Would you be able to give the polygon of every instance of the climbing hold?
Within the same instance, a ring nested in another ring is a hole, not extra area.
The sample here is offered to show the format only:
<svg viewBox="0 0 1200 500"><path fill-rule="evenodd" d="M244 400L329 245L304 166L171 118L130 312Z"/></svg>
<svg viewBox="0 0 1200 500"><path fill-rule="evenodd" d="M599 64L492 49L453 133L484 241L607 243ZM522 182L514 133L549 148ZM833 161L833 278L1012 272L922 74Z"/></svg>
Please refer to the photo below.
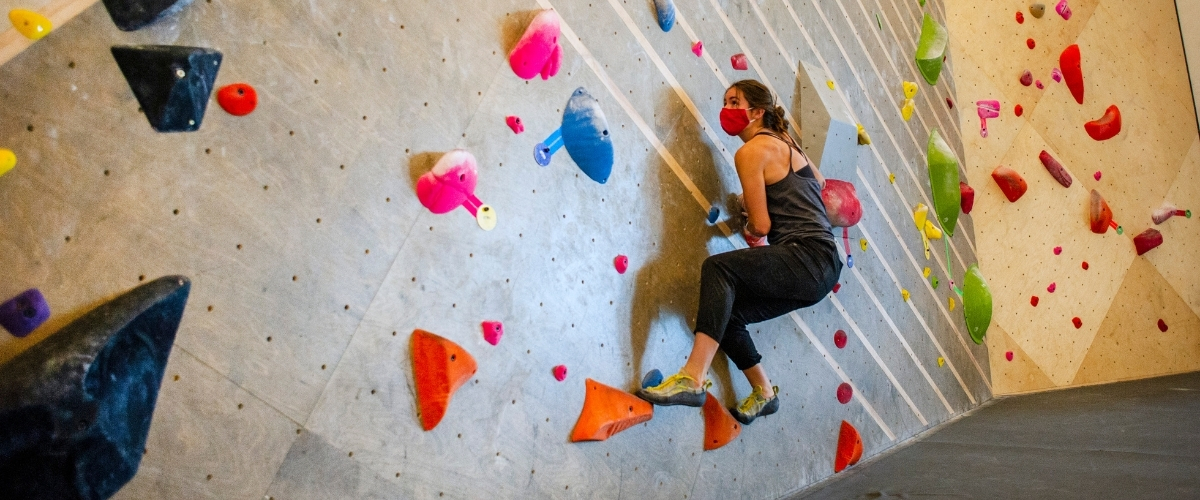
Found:
<svg viewBox="0 0 1200 500"><path fill-rule="evenodd" d="M942 229L950 237L954 236L960 209L961 201L959 166L953 152L943 139L936 127L931 133L927 147L927 157L929 178L932 189L933 199L933 206Z"/></svg>
<svg viewBox="0 0 1200 500"><path fill-rule="evenodd" d="M934 276L930 278L931 280L931 286L935 289L937 289L939 285L939 279L935 276Z"/></svg>
<svg viewBox="0 0 1200 500"><path fill-rule="evenodd" d="M877 25L880 30L882 30L882 22L880 14L877 12L875 15L877 21Z"/></svg>
<svg viewBox="0 0 1200 500"><path fill-rule="evenodd" d="M558 365L553 368L552 372L555 379L560 382L564 381L567 375L567 367L564 365Z"/></svg>
<svg viewBox="0 0 1200 500"><path fill-rule="evenodd" d="M1039 302L1039 297L1035 295L1031 297L1030 302L1032 307L1037 307L1037 306Z"/></svg>
<svg viewBox="0 0 1200 500"><path fill-rule="evenodd" d="M1157 225L1161 224L1167 220L1174 216L1184 216L1191 219L1191 211L1179 209L1170 203L1164 202L1163 205L1152 213L1152 220ZM5 170L4 166L6 162L0 158L0 175L3 175ZM0 155L3 155L4 150L0 150ZM15 162L15 156L12 161Z"/></svg>
<svg viewBox="0 0 1200 500"><path fill-rule="evenodd" d="M895 177L894 173L889 173L889 183L894 184L895 182Z"/></svg>
<svg viewBox="0 0 1200 500"><path fill-rule="evenodd" d="M706 398L703 408L705 423L704 450L708 451L720 448L731 442L739 436L741 429L741 424L736 421L727 409L722 406L710 393L706 393Z"/></svg>
<svg viewBox="0 0 1200 500"><path fill-rule="evenodd" d="M1040 89L1044 89L1044 86L1040 79L1039 80L1035 80L1034 84L1036 88Z"/></svg>
<svg viewBox="0 0 1200 500"><path fill-rule="evenodd" d="M863 446L861 438L858 432L852 425L842 420L838 441L834 467L835 473L838 473L850 466L857 464L861 457L863 452Z"/></svg>
<svg viewBox="0 0 1200 500"><path fill-rule="evenodd" d="M624 274L628 268L629 261L627 256L623 255L617 255L614 259L613 263L615 268L619 274Z"/></svg>
<svg viewBox="0 0 1200 500"><path fill-rule="evenodd" d="M863 214L861 203L857 196L855 187L852 183L831 178L827 178L825 186L821 194L830 223L834 227L850 227L855 225L860 221Z"/></svg>
<svg viewBox="0 0 1200 500"><path fill-rule="evenodd" d="M944 358L942 357L938 357L937 359L937 363L939 367L943 367L945 362Z"/></svg>
<svg viewBox="0 0 1200 500"><path fill-rule="evenodd" d="M570 438L571 442L586 441L604 441L612 436L637 424L652 420L653 410L651 404L628 393L600 383L588 378L585 382L586 389L584 405Z"/></svg>
<svg viewBox="0 0 1200 500"><path fill-rule="evenodd" d="M902 298L905 302L909 301L910 297L910 292L906 289L902 289L901 292Z"/></svg>
<svg viewBox="0 0 1200 500"><path fill-rule="evenodd" d="M1018 117L1022 116L1023 114L1023 106L1020 104L1016 104L1014 107L1014 115Z"/></svg>
<svg viewBox="0 0 1200 500"><path fill-rule="evenodd" d="M936 85L943 65L948 39L948 33L946 28L936 22L929 14L925 13L923 19L922 29L915 57L918 69L928 84L932 86Z"/></svg>
<svg viewBox="0 0 1200 500"><path fill-rule="evenodd" d="M698 41L694 42L691 47L692 51L697 57L701 57L703 52L703 45L702 41Z"/></svg>
<svg viewBox="0 0 1200 500"><path fill-rule="evenodd" d="M1103 234L1111 227L1115 225L1112 219L1113 214L1107 203L1099 193L1094 189L1090 191L1089 212L1089 218L1091 231L1097 234Z"/></svg>
<svg viewBox="0 0 1200 500"><path fill-rule="evenodd" d="M1019 79L1020 83L1024 86L1029 87L1033 82L1033 78L1031 73L1027 68L1022 74Z"/></svg>
<svg viewBox="0 0 1200 500"><path fill-rule="evenodd" d="M992 295L987 283L976 264L972 264L968 267L964 281L964 312L969 333L973 341L977 344L981 344L991 322L993 307Z"/></svg>
<svg viewBox="0 0 1200 500"><path fill-rule="evenodd" d="M1159 246L1163 243L1163 237L1160 232L1153 228L1148 228L1134 238L1135 247L1139 256Z"/></svg>
<svg viewBox="0 0 1200 500"><path fill-rule="evenodd" d="M242 83L237 83L222 87L217 93L217 100L219 105L228 113L235 116L244 116L249 114L254 111L258 103L258 99L257 94L254 88L248 84Z"/></svg>
<svg viewBox="0 0 1200 500"><path fill-rule="evenodd" d="M15 337L25 337L42 325L50 316L49 306L41 292L35 288L24 291L0 305L0 325Z"/></svg>
<svg viewBox="0 0 1200 500"><path fill-rule="evenodd" d="M956 303L954 298L949 296L948 301L949 305L949 309L950 311L954 311L956 306Z"/></svg>
<svg viewBox="0 0 1200 500"><path fill-rule="evenodd" d="M859 244L860 242L861 251L866 252L868 248L868 243L866 239L860 239Z"/></svg>
<svg viewBox="0 0 1200 500"><path fill-rule="evenodd" d="M853 390L851 385L847 383L843 382L838 387L836 393L837 400L842 404L847 404L852 398L853 394Z"/></svg>
<svg viewBox="0 0 1200 500"><path fill-rule="evenodd" d="M1075 317L1071 320L1074 325L1076 329L1077 329L1081 328L1082 324L1082 322L1080 318L1079 317Z"/></svg>
<svg viewBox="0 0 1200 500"><path fill-rule="evenodd" d="M991 174L993 178L1010 202L1015 202L1023 196L1028 187L1026 182L1020 174L1010 168L1000 165Z"/></svg>
<svg viewBox="0 0 1200 500"><path fill-rule="evenodd" d="M1028 38L1026 42L1028 48L1032 50L1036 47L1036 43L1034 39L1030 38Z"/></svg>
<svg viewBox="0 0 1200 500"><path fill-rule="evenodd" d="M535 146L534 154L535 160L539 165L546 166L550 163L551 158L560 148L565 147L569 155L587 176L598 183L605 184L611 173L614 155L612 141L606 119L597 101L581 86L573 92L564 110L562 125L545 140Z"/></svg>
<svg viewBox="0 0 1200 500"><path fill-rule="evenodd" d="M871 145L871 140L864 128L861 124L857 124L858 145Z"/></svg>
<svg viewBox="0 0 1200 500"><path fill-rule="evenodd" d="M901 110L902 114L902 118L906 121L910 120L915 109L915 102L911 99L906 99L903 104Z"/></svg>
<svg viewBox="0 0 1200 500"><path fill-rule="evenodd" d="M1052 79L1056 82L1062 82L1063 78L1063 75L1060 69L1056 67L1052 69L1051 74Z"/></svg>
<svg viewBox="0 0 1200 500"><path fill-rule="evenodd" d="M523 79L528 80L539 74L544 80L556 75L561 65L562 49L558 42L560 31L560 18L554 10L543 10L536 15L510 53L508 58L510 66L516 75Z"/></svg>
<svg viewBox="0 0 1200 500"><path fill-rule="evenodd" d="M1011 351L1007 351L1005 355L1006 359L1011 362L1013 359L1013 352Z"/></svg>
<svg viewBox="0 0 1200 500"><path fill-rule="evenodd" d="M1035 3L1031 4L1029 8L1030 12L1034 17L1039 19L1042 18L1045 12L1045 5L1041 3Z"/></svg>
<svg viewBox="0 0 1200 500"><path fill-rule="evenodd" d="M1167 325L1163 319L1159 319L1157 325L1161 332L1165 332L1169 329Z"/></svg>
<svg viewBox="0 0 1200 500"><path fill-rule="evenodd" d="M1054 293L1056 289L1056 284L1057 283L1053 282L1047 287L1047 292L1050 293Z"/></svg>
<svg viewBox="0 0 1200 500"><path fill-rule="evenodd" d="M706 217L707 224L715 224L719 218L721 213L719 207L715 205L712 205Z"/></svg>
<svg viewBox="0 0 1200 500"><path fill-rule="evenodd" d="M1042 150L1039 156L1041 162L1049 172L1063 187L1068 188L1072 185L1073 179L1059 161L1054 158L1046 151Z"/></svg>
<svg viewBox="0 0 1200 500"><path fill-rule="evenodd" d="M21 9L14 9L9 12L9 17L12 24L17 31L24 36L32 40L38 40L50 33L52 29L52 24L49 19L37 12L31 10Z"/></svg>
<svg viewBox="0 0 1200 500"><path fill-rule="evenodd" d="M942 231L937 228L928 218L928 207L922 203L918 203L914 210L913 216L916 227L921 236L926 259L928 260L930 256L930 249L929 240L942 239Z"/></svg>
<svg viewBox="0 0 1200 500"><path fill-rule="evenodd" d="M1111 138L1120 133L1122 127L1122 123L1120 111L1118 107L1114 105L1110 105L1106 110L1105 114L1098 120L1087 122L1085 125L1085 129L1090 137L1097 141L1103 141Z"/></svg>
<svg viewBox="0 0 1200 500"><path fill-rule="evenodd" d="M676 14L675 6L672 0L654 0L658 23L661 29L665 32L669 32L672 28L675 22Z"/></svg>
<svg viewBox="0 0 1200 500"><path fill-rule="evenodd" d="M196 131L201 125L207 105L222 59L221 52L203 48L161 45L157 46L115 46L110 50L151 125L156 131L163 132Z"/></svg>
<svg viewBox="0 0 1200 500"><path fill-rule="evenodd" d="M981 128L980 135L985 138L988 137L987 119L999 117L1000 104L998 100L982 100L977 102L977 114L981 121Z"/></svg>
<svg viewBox="0 0 1200 500"><path fill-rule="evenodd" d="M424 330L415 329L411 337L411 351L419 416L424 430L429 431L436 427L443 417L454 392L476 373L477 366L473 357L454 342Z"/></svg>
<svg viewBox="0 0 1200 500"><path fill-rule="evenodd" d="M1102 175L1101 171L1096 171L1093 175L1094 179L1097 181L1099 181L1101 179Z"/></svg>
<svg viewBox="0 0 1200 500"><path fill-rule="evenodd" d="M966 183L960 181L960 207L963 214L970 214L973 207L973 203L975 195L974 189Z"/></svg>
<svg viewBox="0 0 1200 500"><path fill-rule="evenodd" d="M1062 251L1062 247L1060 246L1056 246L1053 250L1054 254L1056 255L1060 255Z"/></svg>
<svg viewBox="0 0 1200 500"><path fill-rule="evenodd" d="M923 271L923 277L927 278L929 277L931 273L931 269L929 267L925 267Z"/></svg>
<svg viewBox="0 0 1200 500"><path fill-rule="evenodd" d="M466 209L483 229L488 230L494 227L495 221L494 213L489 206L482 203L474 194L477 181L477 171L476 160L472 154L465 150L457 149L444 154L429 172L424 174L418 179L416 189L418 198L422 204L434 214L447 213L460 206Z"/></svg>
<svg viewBox="0 0 1200 500"><path fill-rule="evenodd" d="M1025 20L1023 13L1019 11L1017 11L1015 15L1015 18L1018 23L1019 24L1023 24Z"/></svg>
<svg viewBox="0 0 1200 500"><path fill-rule="evenodd" d="M950 97L946 97L945 99L948 107L949 109L953 109L954 105L953 101Z"/></svg>
<svg viewBox="0 0 1200 500"><path fill-rule="evenodd" d="M191 1L183 0L103 0L104 4L115 25L123 31L134 31L165 17L169 16L183 9Z"/></svg>
<svg viewBox="0 0 1200 500"><path fill-rule="evenodd" d="M834 343L836 347L840 349L844 348L847 344L848 337L844 330L837 330L834 335Z"/></svg>
<svg viewBox="0 0 1200 500"><path fill-rule="evenodd" d="M503 334L503 326L501 322L497 321L483 321L481 327L482 325L483 334L485 341L494 346L498 344Z"/></svg>
<svg viewBox="0 0 1200 500"><path fill-rule="evenodd" d="M1055 8L1056 12L1065 20L1069 20L1072 16L1072 12L1068 5L1067 0L1060 0Z"/></svg>
<svg viewBox="0 0 1200 500"><path fill-rule="evenodd" d="M506 117L506 123L511 130L516 134L521 134L524 130L524 126L520 118L511 114Z"/></svg>
<svg viewBox="0 0 1200 500"><path fill-rule="evenodd" d="M1083 270L1087 270L1089 269L1089 265L1087 261L1083 261L1081 266Z"/></svg>
<svg viewBox="0 0 1200 500"><path fill-rule="evenodd" d="M839 292L841 286L840 283L835 283L832 290L833 293L838 293L838 290Z"/></svg>
<svg viewBox="0 0 1200 500"><path fill-rule="evenodd" d="M833 80L827 80L826 85L827 83L827 87L831 90L834 90L835 88L835 84Z"/></svg>
<svg viewBox="0 0 1200 500"><path fill-rule="evenodd" d="M741 53L731 56L731 64L734 69L743 71L748 69L747 59L745 55Z"/></svg>
<svg viewBox="0 0 1200 500"><path fill-rule="evenodd" d="M657 369L653 369L646 373L641 382L641 388L647 388L656 386L662 383L663 375L661 371Z"/></svg>
<svg viewBox="0 0 1200 500"><path fill-rule="evenodd" d="M1081 58L1079 46L1074 44L1067 47L1060 55L1060 61L1061 72L1067 86L1075 100L1081 105L1084 101L1084 85L1081 64Z"/></svg>
<svg viewBox="0 0 1200 500"><path fill-rule="evenodd" d="M0 148L0 177L1 177L10 171L16 166L17 158L14 152L8 149L4 149Z"/></svg>
<svg viewBox="0 0 1200 500"><path fill-rule="evenodd" d="M918 85L914 82L903 81L902 86L903 92L906 99L913 99L918 91Z"/></svg>

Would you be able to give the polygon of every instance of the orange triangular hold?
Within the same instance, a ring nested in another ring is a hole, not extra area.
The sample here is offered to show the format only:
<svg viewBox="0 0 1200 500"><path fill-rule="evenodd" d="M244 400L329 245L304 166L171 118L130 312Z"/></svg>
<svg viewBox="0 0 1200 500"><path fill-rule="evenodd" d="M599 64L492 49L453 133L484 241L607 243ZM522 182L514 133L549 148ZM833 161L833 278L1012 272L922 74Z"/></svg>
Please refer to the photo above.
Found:
<svg viewBox="0 0 1200 500"><path fill-rule="evenodd" d="M720 448L731 442L739 436L742 427L733 417L711 394L707 394L703 408L705 424L704 450L708 451Z"/></svg>
<svg viewBox="0 0 1200 500"><path fill-rule="evenodd" d="M419 415L424 430L428 431L437 426L444 416L451 397L455 391L476 373L477 367L475 359L460 346L450 340L420 329L415 329L411 338L411 349Z"/></svg>
<svg viewBox="0 0 1200 500"><path fill-rule="evenodd" d="M861 457L863 452L863 447L860 435L854 427L846 421L842 421L838 443L834 469L835 473L840 472L848 467L857 463Z"/></svg>
<svg viewBox="0 0 1200 500"><path fill-rule="evenodd" d="M586 387L585 402L572 434L571 441L602 441L634 425L648 421L653 417L653 408L649 403L626 392L600 383L588 378L585 382Z"/></svg>

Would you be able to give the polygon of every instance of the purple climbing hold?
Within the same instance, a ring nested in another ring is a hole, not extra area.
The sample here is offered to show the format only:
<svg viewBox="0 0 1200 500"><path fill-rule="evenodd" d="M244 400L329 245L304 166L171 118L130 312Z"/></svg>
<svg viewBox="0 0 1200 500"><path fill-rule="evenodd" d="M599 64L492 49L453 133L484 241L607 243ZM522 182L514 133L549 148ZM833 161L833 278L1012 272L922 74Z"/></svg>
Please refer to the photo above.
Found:
<svg viewBox="0 0 1200 500"><path fill-rule="evenodd" d="M50 310L48 304L40 291L36 289L29 289L16 296L0 305L0 325L16 337L24 337L30 334L46 321L50 315Z"/></svg>

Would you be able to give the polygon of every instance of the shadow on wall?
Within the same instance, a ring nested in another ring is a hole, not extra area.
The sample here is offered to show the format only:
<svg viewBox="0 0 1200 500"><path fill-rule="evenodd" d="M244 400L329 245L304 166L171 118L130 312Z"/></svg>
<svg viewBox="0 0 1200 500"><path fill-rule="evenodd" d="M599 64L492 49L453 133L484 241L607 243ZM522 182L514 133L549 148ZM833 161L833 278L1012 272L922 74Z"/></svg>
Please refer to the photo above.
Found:
<svg viewBox="0 0 1200 500"><path fill-rule="evenodd" d="M499 45L503 48L506 59L516 45L527 28L531 23L538 13L542 12L541 8L533 10L526 10L513 12L506 15L499 27L498 39Z"/></svg>
<svg viewBox="0 0 1200 500"><path fill-rule="evenodd" d="M412 190L414 198L417 192L417 183L421 176L430 171L441 157L445 155L445 152L419 152L411 156L409 160L408 178L410 182L409 186Z"/></svg>

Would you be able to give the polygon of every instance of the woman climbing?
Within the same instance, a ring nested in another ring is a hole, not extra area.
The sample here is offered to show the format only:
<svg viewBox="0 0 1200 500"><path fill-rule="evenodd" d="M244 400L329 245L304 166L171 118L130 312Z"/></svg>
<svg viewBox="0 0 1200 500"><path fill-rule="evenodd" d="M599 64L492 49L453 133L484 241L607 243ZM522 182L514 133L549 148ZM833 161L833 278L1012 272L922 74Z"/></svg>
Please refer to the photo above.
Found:
<svg viewBox="0 0 1200 500"><path fill-rule="evenodd" d="M821 195L825 179L789 135L783 107L776 106L768 88L753 79L735 82L726 92L719 122L726 133L740 137L745 144L735 154L735 165L743 190L743 202L748 221L742 235L751 247L707 257L701 268L700 294L693 347L687 361L678 373L666 378L661 384L638 391L638 396L657 405L703 406L710 383L705 376L719 347L747 377L753 391L732 413L743 425L779 410L778 387L772 386L746 325L763 321L818 303L830 292L840 276L842 266Z"/></svg>

